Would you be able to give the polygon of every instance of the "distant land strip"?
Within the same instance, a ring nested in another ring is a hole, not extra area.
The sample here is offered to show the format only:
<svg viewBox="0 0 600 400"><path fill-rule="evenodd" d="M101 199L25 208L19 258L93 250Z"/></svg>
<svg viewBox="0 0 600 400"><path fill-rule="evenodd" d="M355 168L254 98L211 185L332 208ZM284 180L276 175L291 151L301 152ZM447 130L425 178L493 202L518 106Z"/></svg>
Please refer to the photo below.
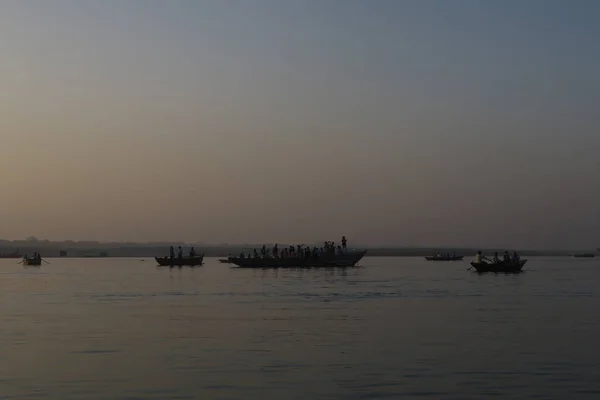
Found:
<svg viewBox="0 0 600 400"><path fill-rule="evenodd" d="M30 254L37 251L45 257L58 257L62 255L68 257L150 257L168 255L170 244L176 247L181 245L186 253L192 245L198 253L204 253L206 257L226 257L230 254L238 255L242 252L247 254L254 249L260 250L261 244L212 245L196 243L105 243L84 241L78 242L71 241L55 242L44 240L24 240L12 241L0 240L0 255L6 255L17 251L21 254ZM473 256L479 249L486 254L492 254L496 251L503 253L506 249L512 252L513 248L486 248L482 249L459 247L389 247L349 246L352 247L368 249L367 257L421 257L428 256L438 253L454 253L468 257ZM600 249L592 250L537 250L515 249L523 256L568 256L581 253L596 253ZM273 244L267 244L267 247L272 248ZM285 244L279 244L280 248L285 247Z"/></svg>

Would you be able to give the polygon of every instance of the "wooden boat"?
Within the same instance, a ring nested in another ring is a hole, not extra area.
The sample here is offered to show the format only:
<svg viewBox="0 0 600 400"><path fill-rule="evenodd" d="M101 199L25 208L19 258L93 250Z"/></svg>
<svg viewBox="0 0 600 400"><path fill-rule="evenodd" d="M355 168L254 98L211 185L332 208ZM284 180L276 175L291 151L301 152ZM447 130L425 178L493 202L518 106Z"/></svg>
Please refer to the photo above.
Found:
<svg viewBox="0 0 600 400"><path fill-rule="evenodd" d="M233 262L231 258L232 257L225 259L219 259L220 264L221 263L228 264L232 264Z"/></svg>
<svg viewBox="0 0 600 400"><path fill-rule="evenodd" d="M584 253L580 254L574 254L573 257L578 258L594 258L595 256L595 254L591 253Z"/></svg>
<svg viewBox="0 0 600 400"><path fill-rule="evenodd" d="M465 256L452 255L454 256L427 256L424 258L428 261L458 261L462 260Z"/></svg>
<svg viewBox="0 0 600 400"><path fill-rule="evenodd" d="M192 267L197 266L201 266L203 263L204 254L200 254L193 257L185 257L181 258L175 257L176 258L167 257L155 257L155 259L160 266L167 266L171 267L176 266L188 266Z"/></svg>
<svg viewBox="0 0 600 400"><path fill-rule="evenodd" d="M259 258L245 258L233 257L229 260L238 267L245 268L319 268L323 267L336 268L342 268L353 267L366 255L366 250L362 251L348 251L341 255L326 254L322 254L317 257L295 257L275 258L271 257Z"/></svg>
<svg viewBox="0 0 600 400"><path fill-rule="evenodd" d="M41 266L42 262L42 260L43 259L34 257L28 258L30 257L24 257L22 260L22 264L25 266Z"/></svg>
<svg viewBox="0 0 600 400"><path fill-rule="evenodd" d="M479 263L471 262L472 267L473 267L480 273L486 272L503 273L519 273L527 261L526 259L516 262L509 262L489 263L485 262Z"/></svg>

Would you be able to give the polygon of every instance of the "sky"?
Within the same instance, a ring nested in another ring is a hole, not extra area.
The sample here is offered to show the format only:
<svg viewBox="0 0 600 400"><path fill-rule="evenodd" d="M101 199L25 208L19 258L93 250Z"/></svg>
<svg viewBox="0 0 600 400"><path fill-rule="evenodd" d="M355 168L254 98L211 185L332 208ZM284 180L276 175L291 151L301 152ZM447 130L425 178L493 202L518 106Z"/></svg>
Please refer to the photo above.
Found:
<svg viewBox="0 0 600 400"><path fill-rule="evenodd" d="M0 6L0 183L0 239L32 237L52 239L145 241L178 240L212 243L310 242L348 237L350 244L409 246L505 246L511 248L600 248L600 45L600 3L596 1L518 0L325 0L172 0L5 0Z"/></svg>

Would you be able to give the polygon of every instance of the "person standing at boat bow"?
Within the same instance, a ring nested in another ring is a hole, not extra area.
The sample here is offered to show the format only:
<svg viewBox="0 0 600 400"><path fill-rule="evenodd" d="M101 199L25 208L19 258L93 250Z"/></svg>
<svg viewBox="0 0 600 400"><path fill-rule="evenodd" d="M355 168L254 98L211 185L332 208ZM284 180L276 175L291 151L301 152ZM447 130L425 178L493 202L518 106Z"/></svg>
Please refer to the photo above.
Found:
<svg viewBox="0 0 600 400"><path fill-rule="evenodd" d="M183 251L181 246L179 246L178 249L178 257L179 259L183 259Z"/></svg>
<svg viewBox="0 0 600 400"><path fill-rule="evenodd" d="M171 260L172 259L175 257L175 254L173 246L170 246L169 252Z"/></svg>

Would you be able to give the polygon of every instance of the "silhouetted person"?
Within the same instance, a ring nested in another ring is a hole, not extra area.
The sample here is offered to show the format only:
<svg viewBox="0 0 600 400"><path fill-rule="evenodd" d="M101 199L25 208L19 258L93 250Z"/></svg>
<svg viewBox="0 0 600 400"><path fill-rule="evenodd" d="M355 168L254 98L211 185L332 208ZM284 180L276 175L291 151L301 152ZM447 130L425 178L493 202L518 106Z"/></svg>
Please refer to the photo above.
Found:
<svg viewBox="0 0 600 400"><path fill-rule="evenodd" d="M169 252L171 260L172 259L175 257L175 254L173 246L170 246Z"/></svg>
<svg viewBox="0 0 600 400"><path fill-rule="evenodd" d="M481 251L478 251L475 257L475 263L481 263L483 262L483 258L482 253Z"/></svg>
<svg viewBox="0 0 600 400"><path fill-rule="evenodd" d="M508 251L505 251L503 257L503 262L508 263L510 263L511 260Z"/></svg>
<svg viewBox="0 0 600 400"><path fill-rule="evenodd" d="M347 246L347 241L345 237L346 236L343 236L341 241L343 250L346 250Z"/></svg>
<svg viewBox="0 0 600 400"><path fill-rule="evenodd" d="M194 247L191 247L191 248L189 252L190 257L195 257L196 255L196 251L195 253Z"/></svg>
<svg viewBox="0 0 600 400"><path fill-rule="evenodd" d="M519 262L520 260L520 258L516 251L513 251L513 255L512 258L513 262Z"/></svg>
<svg viewBox="0 0 600 400"><path fill-rule="evenodd" d="M500 263L500 260L498 256L498 252L496 252L494 253L493 262L496 263Z"/></svg>
<svg viewBox="0 0 600 400"><path fill-rule="evenodd" d="M178 249L178 258L181 259L183 258L183 251L181 246L179 246Z"/></svg>

